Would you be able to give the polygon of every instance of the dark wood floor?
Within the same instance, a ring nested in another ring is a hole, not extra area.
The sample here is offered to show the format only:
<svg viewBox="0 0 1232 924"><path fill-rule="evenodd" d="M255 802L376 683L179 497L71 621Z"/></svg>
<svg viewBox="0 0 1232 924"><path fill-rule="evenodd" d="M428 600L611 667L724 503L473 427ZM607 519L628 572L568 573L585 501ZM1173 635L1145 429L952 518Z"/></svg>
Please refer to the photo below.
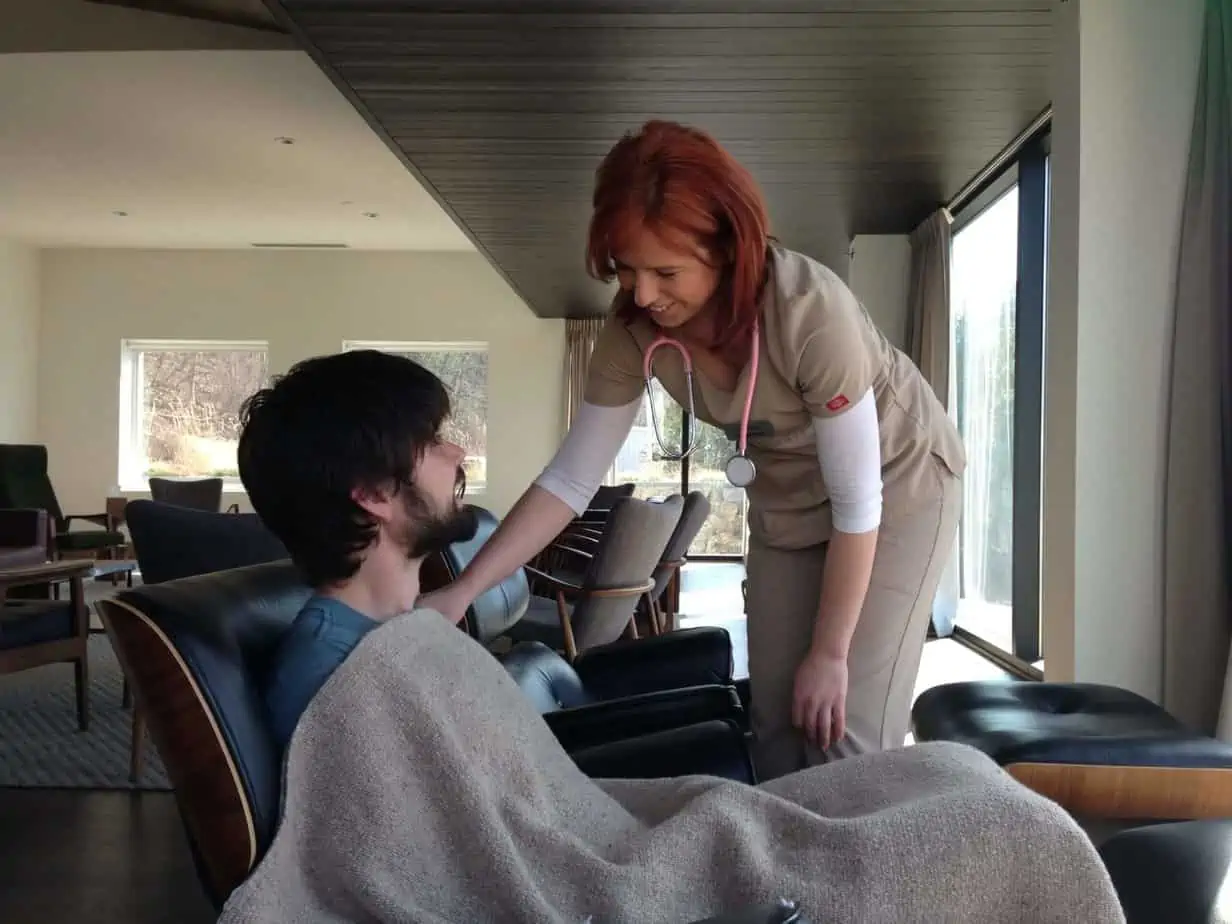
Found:
<svg viewBox="0 0 1232 924"><path fill-rule="evenodd" d="M61 921L88 924L206 924L216 919L198 881L172 794L161 793L130 793L75 790L34 790L0 789L0 922L7 924L47 924Z"/></svg>

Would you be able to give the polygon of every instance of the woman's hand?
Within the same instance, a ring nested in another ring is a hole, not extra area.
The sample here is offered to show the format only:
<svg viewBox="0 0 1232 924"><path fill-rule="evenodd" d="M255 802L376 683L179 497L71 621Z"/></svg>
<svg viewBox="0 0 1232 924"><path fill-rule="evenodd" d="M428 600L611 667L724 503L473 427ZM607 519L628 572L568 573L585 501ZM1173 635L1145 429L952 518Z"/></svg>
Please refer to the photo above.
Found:
<svg viewBox="0 0 1232 924"><path fill-rule="evenodd" d="M437 611L448 620L456 625L465 617L466 612L473 600L468 592L455 581L439 589L422 595L416 600L415 609L431 609Z"/></svg>
<svg viewBox="0 0 1232 924"><path fill-rule="evenodd" d="M845 706L848 684L848 669L845 657L839 657L813 648L798 667L795 678L792 714L793 725L802 730L808 740L817 747L825 749L838 742L845 735Z"/></svg>

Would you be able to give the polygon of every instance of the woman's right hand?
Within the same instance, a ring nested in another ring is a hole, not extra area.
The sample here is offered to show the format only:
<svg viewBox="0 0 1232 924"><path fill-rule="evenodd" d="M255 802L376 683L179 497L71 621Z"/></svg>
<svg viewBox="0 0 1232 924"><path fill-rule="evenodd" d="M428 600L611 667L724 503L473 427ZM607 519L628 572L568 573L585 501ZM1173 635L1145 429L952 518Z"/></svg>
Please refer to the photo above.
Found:
<svg viewBox="0 0 1232 924"><path fill-rule="evenodd" d="M473 600L463 587L456 581L437 590L421 595L416 602L415 609L434 609L449 621L456 625L464 618L469 607Z"/></svg>

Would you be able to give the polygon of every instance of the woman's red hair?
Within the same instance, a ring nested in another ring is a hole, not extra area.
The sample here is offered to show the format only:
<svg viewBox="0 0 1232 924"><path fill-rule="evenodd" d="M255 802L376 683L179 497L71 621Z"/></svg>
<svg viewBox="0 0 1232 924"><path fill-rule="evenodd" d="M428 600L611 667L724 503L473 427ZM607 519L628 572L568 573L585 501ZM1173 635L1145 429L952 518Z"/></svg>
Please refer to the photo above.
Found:
<svg viewBox="0 0 1232 924"><path fill-rule="evenodd" d="M716 349L745 341L755 319L765 274L769 227L766 205L753 176L707 133L672 122L655 120L620 138L597 169L587 248L587 269L591 276L607 283L616 273L614 256L643 228L653 233L666 244L691 253L703 247L709 260L720 261L724 270L716 305ZM618 299L617 314L627 321L641 312L631 297Z"/></svg>

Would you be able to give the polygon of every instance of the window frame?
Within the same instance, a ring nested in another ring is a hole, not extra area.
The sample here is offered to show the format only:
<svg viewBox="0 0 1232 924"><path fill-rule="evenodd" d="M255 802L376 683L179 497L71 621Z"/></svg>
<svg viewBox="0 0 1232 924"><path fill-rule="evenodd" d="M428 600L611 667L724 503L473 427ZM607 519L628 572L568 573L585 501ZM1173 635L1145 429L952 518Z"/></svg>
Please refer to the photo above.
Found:
<svg viewBox="0 0 1232 924"><path fill-rule="evenodd" d="M269 373L269 342L264 340L232 340L161 338L122 338L120 346L118 445L116 479L120 492L149 492L148 475L143 472L144 446L144 383L141 376L141 355L150 352L254 352L264 354L268 377ZM244 490L239 477L223 476L223 491L231 493Z"/></svg>
<svg viewBox="0 0 1232 924"><path fill-rule="evenodd" d="M1044 342L1048 262L1051 126L1049 119L1023 141L1014 156L984 180L980 188L951 214L953 238L1017 183L1018 191L1013 427L1011 652L1005 650L957 625L954 636L1007 663L1025 676L1042 677L1043 644L1040 599L1041 561ZM956 389L960 371L955 364L951 387ZM951 343L955 331L951 319Z"/></svg>
<svg viewBox="0 0 1232 924"><path fill-rule="evenodd" d="M485 427L490 415L491 386L490 377L491 350L489 341L447 341L357 340L343 339L341 348L343 352L358 350L376 350L381 352L398 353L419 352L423 353L472 352L483 352L488 360L489 379L485 384ZM464 496L469 498L485 496L488 492L488 487L490 480L490 453L485 446L484 466L485 470L485 481L476 484L468 478Z"/></svg>

